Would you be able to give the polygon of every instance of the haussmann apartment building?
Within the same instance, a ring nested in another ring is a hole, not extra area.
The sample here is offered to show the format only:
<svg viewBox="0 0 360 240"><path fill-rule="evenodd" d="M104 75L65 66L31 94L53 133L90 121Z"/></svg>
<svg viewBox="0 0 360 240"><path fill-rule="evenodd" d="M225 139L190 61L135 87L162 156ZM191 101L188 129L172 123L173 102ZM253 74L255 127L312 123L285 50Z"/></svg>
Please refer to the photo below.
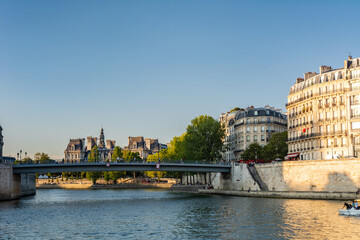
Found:
<svg viewBox="0 0 360 240"><path fill-rule="evenodd" d="M334 159L341 158L356 157L360 155L360 58L353 59L350 55L344 62L344 68L334 69L328 66L320 66L319 73L313 72L308 72L304 74L304 78L297 78L295 85L292 86L288 98L287 108L288 120L288 147L289 153L287 159L313 160L320 159Z"/></svg>

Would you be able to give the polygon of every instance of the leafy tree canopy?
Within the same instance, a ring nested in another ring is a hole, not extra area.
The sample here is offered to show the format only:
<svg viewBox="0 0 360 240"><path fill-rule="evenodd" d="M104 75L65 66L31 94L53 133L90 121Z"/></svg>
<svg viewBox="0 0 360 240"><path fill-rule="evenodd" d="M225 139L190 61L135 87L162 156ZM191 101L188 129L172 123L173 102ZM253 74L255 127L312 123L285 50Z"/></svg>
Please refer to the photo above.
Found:
<svg viewBox="0 0 360 240"><path fill-rule="evenodd" d="M122 158L123 154L120 147L118 146L116 146L112 155L112 160L117 160L121 158Z"/></svg>
<svg viewBox="0 0 360 240"><path fill-rule="evenodd" d="M93 163L99 160L99 151L97 146L95 145L91 150L91 151L88 157L88 162Z"/></svg>
<svg viewBox="0 0 360 240"><path fill-rule="evenodd" d="M243 160L251 160L262 159L263 157L263 147L257 143L253 143L249 145L242 154L241 157L242 155Z"/></svg>
<svg viewBox="0 0 360 240"><path fill-rule="evenodd" d="M48 154L44 153L37 152L39 153L35 153L34 156L34 160L36 161L45 162L50 160L50 158Z"/></svg>
<svg viewBox="0 0 360 240"><path fill-rule="evenodd" d="M284 158L287 154L288 150L288 147L286 143L288 134L286 130L284 132L272 134L268 144L264 147L264 159L270 161L268 160L273 160L277 158L284 159Z"/></svg>
<svg viewBox="0 0 360 240"><path fill-rule="evenodd" d="M223 138L225 137L225 130L223 126L217 121L213 118L206 115L202 115L192 120L190 125L188 125L186 133L184 137L184 143L185 151L187 159L200 160L208 160L212 161L221 158L221 153L224 148Z"/></svg>
<svg viewBox="0 0 360 240"><path fill-rule="evenodd" d="M135 159L136 160L141 160L140 154L137 152L132 152L128 150L123 150L122 153L122 158L127 162L129 162Z"/></svg>

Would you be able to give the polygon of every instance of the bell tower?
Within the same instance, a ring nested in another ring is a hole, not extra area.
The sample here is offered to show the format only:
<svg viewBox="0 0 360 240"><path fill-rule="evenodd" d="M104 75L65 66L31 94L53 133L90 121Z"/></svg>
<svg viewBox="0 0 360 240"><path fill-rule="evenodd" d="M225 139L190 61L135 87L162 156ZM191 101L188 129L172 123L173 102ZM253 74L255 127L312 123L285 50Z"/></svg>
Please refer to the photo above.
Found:
<svg viewBox="0 0 360 240"><path fill-rule="evenodd" d="M99 148L105 148L105 142L104 131L102 127L101 129L99 141Z"/></svg>

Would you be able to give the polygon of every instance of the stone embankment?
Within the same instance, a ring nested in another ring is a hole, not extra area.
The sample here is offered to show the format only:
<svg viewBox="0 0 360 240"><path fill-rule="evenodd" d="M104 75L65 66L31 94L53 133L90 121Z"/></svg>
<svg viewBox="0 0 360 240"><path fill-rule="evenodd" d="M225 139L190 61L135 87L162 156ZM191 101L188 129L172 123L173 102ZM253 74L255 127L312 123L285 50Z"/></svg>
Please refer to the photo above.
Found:
<svg viewBox="0 0 360 240"><path fill-rule="evenodd" d="M355 199L360 198L360 196L355 193L349 192L343 192L339 193L333 192L285 192L263 191L235 191L227 190L211 189L207 190L201 189L200 188L199 193L206 194L223 195L234 196L247 197L270 198L281 198L298 199L302 199L335 200L351 200Z"/></svg>
<svg viewBox="0 0 360 240"><path fill-rule="evenodd" d="M173 185L169 190L171 191L178 192L188 192L197 193L201 190L207 189L207 186L205 185L185 185L175 184L177 185Z"/></svg>

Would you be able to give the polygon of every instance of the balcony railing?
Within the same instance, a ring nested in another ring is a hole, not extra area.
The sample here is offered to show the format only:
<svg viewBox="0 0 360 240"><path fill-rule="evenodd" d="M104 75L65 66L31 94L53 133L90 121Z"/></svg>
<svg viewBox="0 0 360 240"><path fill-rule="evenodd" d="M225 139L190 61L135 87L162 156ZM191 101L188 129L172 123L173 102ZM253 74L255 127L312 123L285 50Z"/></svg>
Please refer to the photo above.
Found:
<svg viewBox="0 0 360 240"><path fill-rule="evenodd" d="M342 89L338 89L330 91L328 91L320 93L315 93L309 96L299 98L295 101L293 101L289 103L286 104L286 108L287 107L302 101L313 98L314 97L322 96L332 94L339 93L343 93L347 91L358 91L360 90L360 86L359 88L351 88L353 89L348 88Z"/></svg>
<svg viewBox="0 0 360 240"><path fill-rule="evenodd" d="M328 132L318 133L305 134L301 136L290 138L288 138L287 142L294 141L310 138L324 136L325 138L325 136L342 135L347 135L347 131L332 131Z"/></svg>

